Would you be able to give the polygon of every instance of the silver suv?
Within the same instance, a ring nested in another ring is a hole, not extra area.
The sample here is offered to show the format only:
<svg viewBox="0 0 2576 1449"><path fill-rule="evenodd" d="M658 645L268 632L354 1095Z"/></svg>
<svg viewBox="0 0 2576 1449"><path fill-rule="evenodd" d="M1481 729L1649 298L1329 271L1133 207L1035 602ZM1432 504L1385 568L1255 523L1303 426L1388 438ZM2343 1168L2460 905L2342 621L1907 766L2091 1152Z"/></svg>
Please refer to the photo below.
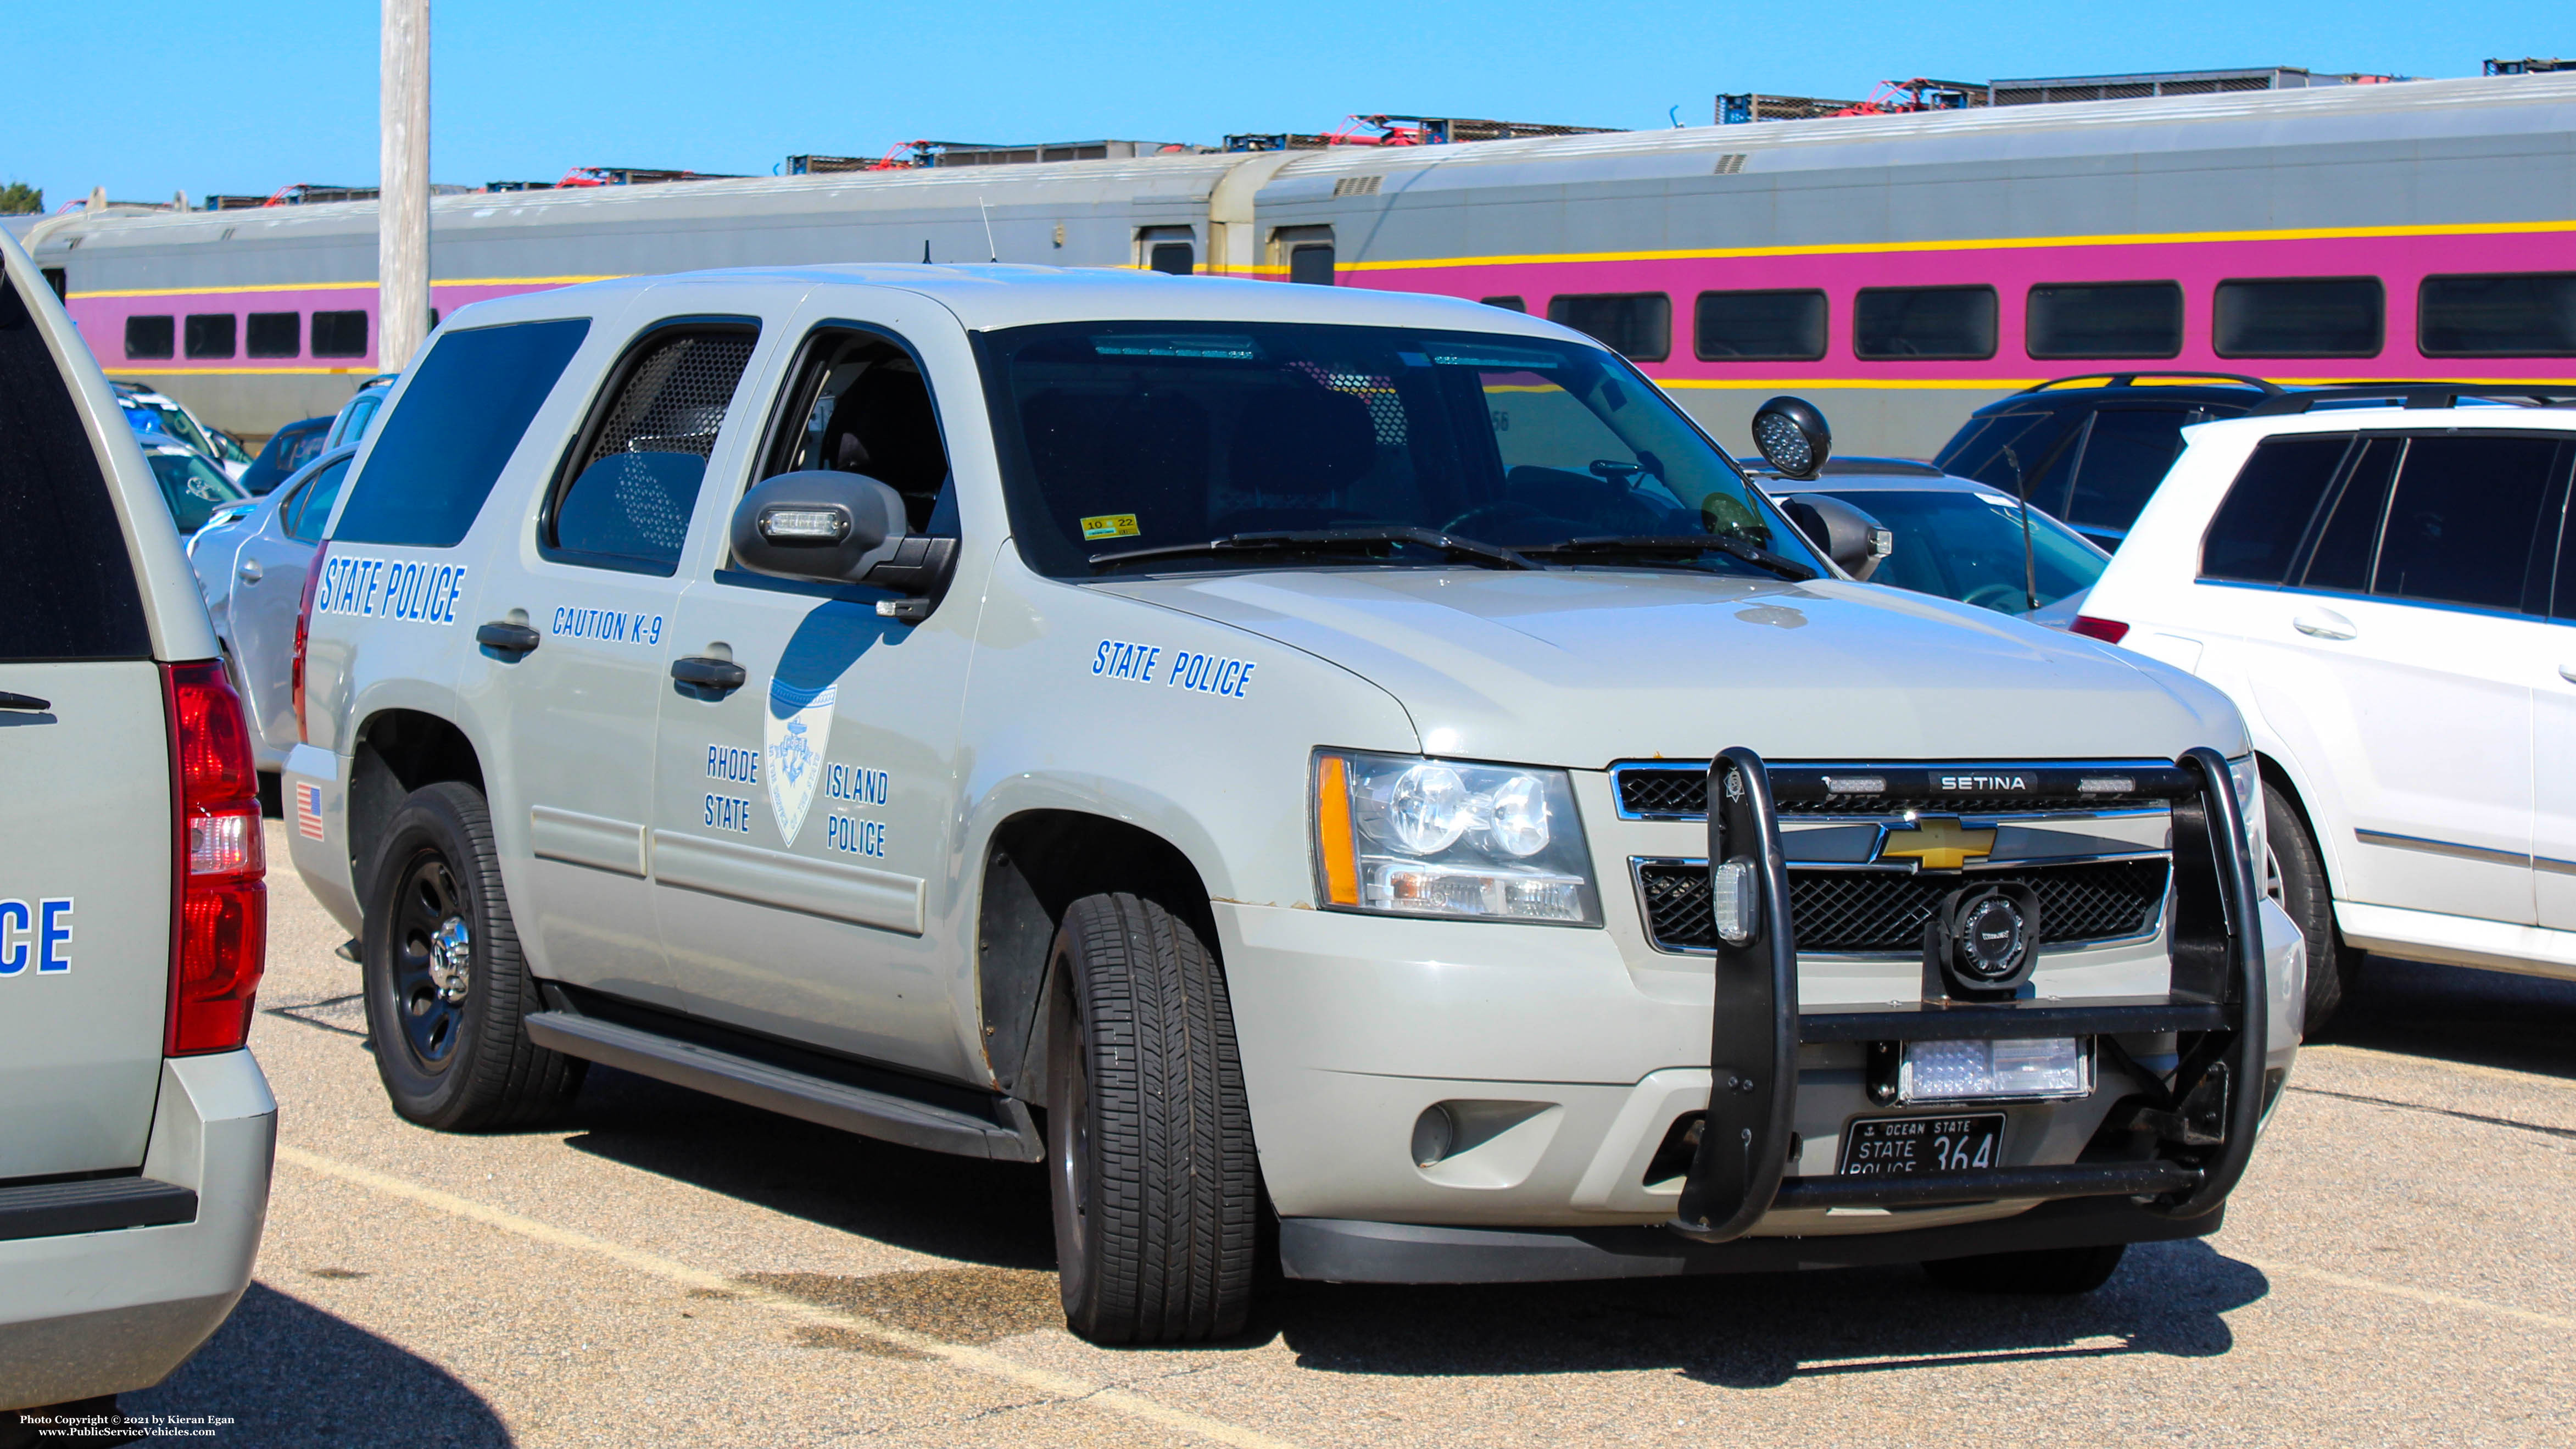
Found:
<svg viewBox="0 0 2576 1449"><path fill-rule="evenodd" d="M246 1286L265 1219L276 1105L244 1043L263 963L265 911L261 820L247 728L161 494L108 385L44 280L12 239L0 239L0 769L11 811L0 841L0 1411L91 1399L156 1384L219 1327Z"/></svg>

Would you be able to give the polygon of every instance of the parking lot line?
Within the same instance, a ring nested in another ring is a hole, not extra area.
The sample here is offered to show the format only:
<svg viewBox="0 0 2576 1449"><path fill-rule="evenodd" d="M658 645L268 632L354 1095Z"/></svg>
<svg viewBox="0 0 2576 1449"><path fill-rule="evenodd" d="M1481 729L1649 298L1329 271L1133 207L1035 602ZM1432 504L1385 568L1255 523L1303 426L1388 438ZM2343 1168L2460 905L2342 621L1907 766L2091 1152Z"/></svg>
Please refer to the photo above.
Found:
<svg viewBox="0 0 2576 1449"><path fill-rule="evenodd" d="M1128 1389L1021 1363L992 1352L924 1335L854 1313L800 1299L622 1243L599 1238L281 1143L276 1150L278 1161L545 1244L589 1253L687 1288L718 1292L815 1326L854 1331L968 1371L1002 1379L1064 1401L1084 1403L1243 1449L1298 1449L1291 1442L1162 1403Z"/></svg>
<svg viewBox="0 0 2576 1449"><path fill-rule="evenodd" d="M2576 1320L2471 1298L2263 1258L2223 1248L2222 1255L2254 1268L2269 1277L2299 1279L2409 1300L2430 1305L2499 1316L2561 1330L2576 1330Z"/></svg>

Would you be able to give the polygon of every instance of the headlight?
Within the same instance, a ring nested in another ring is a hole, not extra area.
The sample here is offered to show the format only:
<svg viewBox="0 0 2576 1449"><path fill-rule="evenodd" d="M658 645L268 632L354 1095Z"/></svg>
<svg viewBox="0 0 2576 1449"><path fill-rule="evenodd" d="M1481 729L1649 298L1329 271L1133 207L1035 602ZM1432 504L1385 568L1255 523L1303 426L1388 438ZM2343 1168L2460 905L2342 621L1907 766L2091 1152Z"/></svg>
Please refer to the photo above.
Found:
<svg viewBox="0 0 2576 1449"><path fill-rule="evenodd" d="M2268 893L2272 888L2268 850L2268 832L2262 783L2256 756L2249 754L2229 761L2229 774L2244 817L2250 863L2258 891Z"/></svg>
<svg viewBox="0 0 2576 1449"><path fill-rule="evenodd" d="M1322 752L1315 757L1313 806L1319 898L1329 908L1392 914L1588 925L1600 924L1598 896L1568 777L1563 771L1454 763L1420 758Z"/></svg>

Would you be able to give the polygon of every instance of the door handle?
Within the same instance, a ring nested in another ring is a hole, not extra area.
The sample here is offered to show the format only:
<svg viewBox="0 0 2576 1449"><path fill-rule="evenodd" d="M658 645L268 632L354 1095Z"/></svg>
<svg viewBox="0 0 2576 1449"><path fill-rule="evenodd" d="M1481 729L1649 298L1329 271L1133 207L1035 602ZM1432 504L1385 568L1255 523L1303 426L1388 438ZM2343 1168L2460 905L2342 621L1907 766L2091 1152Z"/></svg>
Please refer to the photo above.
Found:
<svg viewBox="0 0 2576 1449"><path fill-rule="evenodd" d="M2348 618L2332 610L2319 608L2307 611L2294 617L2292 625L2298 632L2316 638L2335 641L2351 640L2357 637L2357 628Z"/></svg>
<svg viewBox="0 0 2576 1449"><path fill-rule="evenodd" d="M259 563L252 559L244 559L239 562L237 571L239 579L245 583L255 584L263 578L263 571Z"/></svg>
<svg viewBox="0 0 2576 1449"><path fill-rule="evenodd" d="M542 637L530 626L495 620L478 626L475 637L478 644L508 658L503 661L514 663L538 647Z"/></svg>
<svg viewBox="0 0 2576 1449"><path fill-rule="evenodd" d="M670 676L679 683L718 693L729 693L742 687L747 680L747 673L743 667L730 661L703 656L690 656L675 659L670 666Z"/></svg>
<svg viewBox="0 0 2576 1449"><path fill-rule="evenodd" d="M0 710L42 712L51 710L50 700L0 690Z"/></svg>

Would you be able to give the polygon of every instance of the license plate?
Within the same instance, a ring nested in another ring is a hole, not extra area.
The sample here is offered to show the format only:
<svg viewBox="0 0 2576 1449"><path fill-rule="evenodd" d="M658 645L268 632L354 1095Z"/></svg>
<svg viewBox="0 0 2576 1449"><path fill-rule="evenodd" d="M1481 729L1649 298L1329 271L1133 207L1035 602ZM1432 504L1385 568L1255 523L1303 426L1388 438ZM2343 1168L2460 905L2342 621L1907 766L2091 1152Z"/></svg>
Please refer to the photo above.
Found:
<svg viewBox="0 0 2576 1449"><path fill-rule="evenodd" d="M2001 1112L1961 1115L1863 1119L1852 1122L1844 1134L1839 1172L1844 1175L1896 1175L1983 1170L2001 1166L2000 1142L2006 1118Z"/></svg>

